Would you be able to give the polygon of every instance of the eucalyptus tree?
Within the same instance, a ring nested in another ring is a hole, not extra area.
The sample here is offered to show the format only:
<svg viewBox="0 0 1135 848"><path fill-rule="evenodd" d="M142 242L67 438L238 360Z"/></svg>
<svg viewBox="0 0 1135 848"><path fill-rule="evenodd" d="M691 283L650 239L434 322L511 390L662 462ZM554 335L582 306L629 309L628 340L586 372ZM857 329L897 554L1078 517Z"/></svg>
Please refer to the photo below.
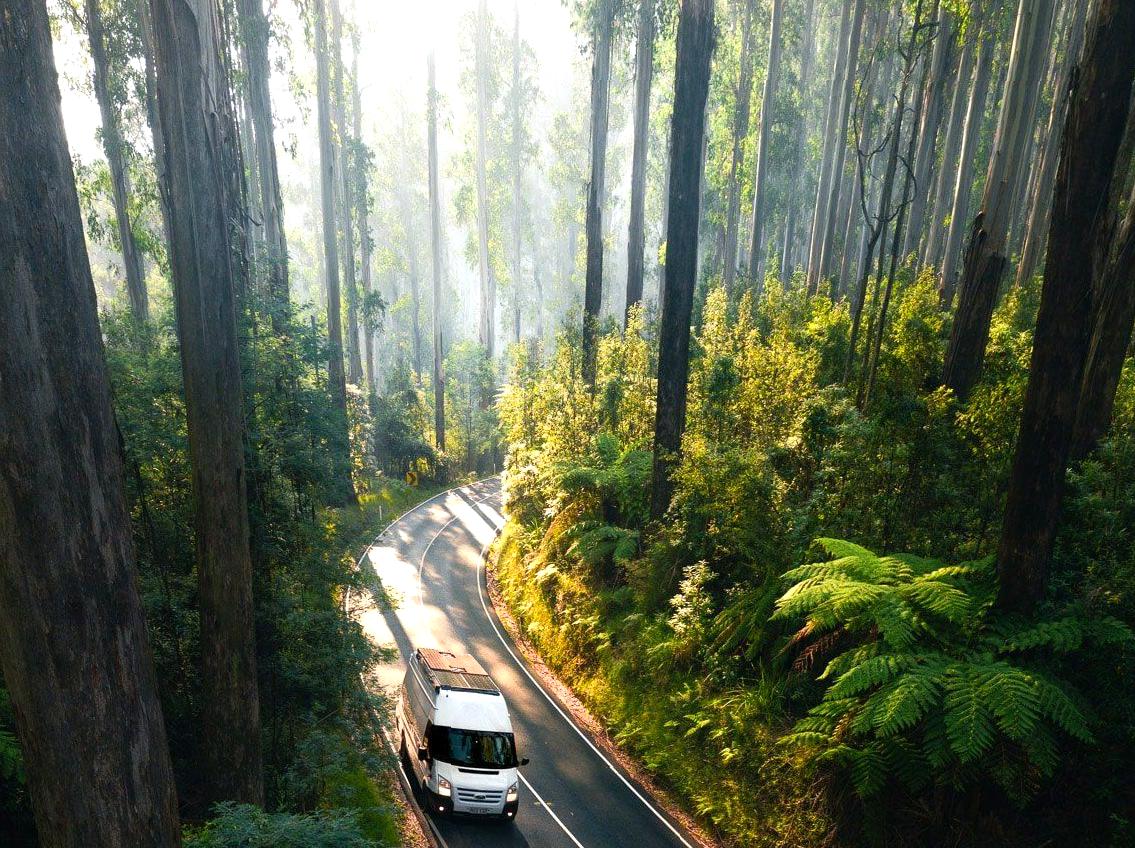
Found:
<svg viewBox="0 0 1135 848"><path fill-rule="evenodd" d="M671 123L669 195L665 274L660 321L657 395L651 502L651 515L659 520L669 507L674 488L671 473L676 464L685 425L689 366L690 322L697 269L697 227L699 215L703 140L705 136L705 111L714 41L714 0L681 0L679 13L673 113Z"/></svg>
<svg viewBox="0 0 1135 848"><path fill-rule="evenodd" d="M369 171L371 164L369 151L362 139L361 87L359 73L360 38L357 26L351 30L352 54L352 95L353 99L352 110L353 134L351 150L352 162L354 209L358 227L360 252L361 301L359 321L363 339L363 355L366 379L369 391L375 391L374 328L376 304L374 298L372 278L372 260L373 242L370 225L370 204Z"/></svg>
<svg viewBox="0 0 1135 848"><path fill-rule="evenodd" d="M772 0L768 56L761 105L756 154L748 272L753 285L759 286L763 275L766 250L765 239L765 227L769 204L770 182L768 161L771 150L771 138L775 106L775 99L779 82L781 58L783 52L782 27L785 0Z"/></svg>
<svg viewBox="0 0 1135 848"><path fill-rule="evenodd" d="M733 118L732 147L727 185L726 218L724 253L723 284L727 295L732 296L737 270L737 260L741 189L740 174L743 167L745 142L749 132L753 65L752 48L753 28L756 0L744 0L741 18L741 42L738 77Z"/></svg>
<svg viewBox="0 0 1135 848"><path fill-rule="evenodd" d="M432 316L434 423L435 444L439 452L445 452L445 410L443 336L440 310L444 271L442 260L441 210L437 135L438 107L438 94L436 86L434 57L431 52L428 61L427 119L428 123L428 165L432 274Z"/></svg>
<svg viewBox="0 0 1135 848"><path fill-rule="evenodd" d="M650 133L650 110L651 90L654 66L654 43L656 23L656 0L639 0L635 61L634 128L628 244L628 273L626 291L626 319L629 319L631 308L642 301L645 258L644 230L649 137Z"/></svg>
<svg viewBox="0 0 1135 848"><path fill-rule="evenodd" d="M1135 234L1130 213L1122 225L1117 224L1131 163L1130 128L1135 74L1135 5L1127 0L1100 0L1083 60L1070 99L1056 181L1048 249L1028 381L1009 484L997 560L999 582L998 605L1013 612L1031 613L1044 598L1049 565L1063 497L1064 479L1083 398L1082 390L1101 302L1132 286L1132 264L1112 272L1114 258L1135 255ZM1125 352L1131 327L1124 336L1107 339Z"/></svg>
<svg viewBox="0 0 1135 848"><path fill-rule="evenodd" d="M611 60L616 0L595 0L592 15L592 47L590 166L590 178L588 182L585 228L586 246L586 260L582 346L583 377L588 384L595 385L599 317L602 303L603 243L602 204L604 198Z"/></svg>
<svg viewBox="0 0 1135 848"><path fill-rule="evenodd" d="M476 193L476 217L480 292L478 330L479 342L490 360L494 358L495 340L496 281L492 266L489 246L491 214L487 173L488 165L488 124L491 119L489 97L487 89L490 70L489 39L490 20L486 2L481 0L476 20L474 82L476 93L476 162L475 171Z"/></svg>
<svg viewBox="0 0 1135 848"><path fill-rule="evenodd" d="M782 282L787 284L794 270L797 244L797 217L800 211L805 182L805 158L808 135L808 103L814 60L816 27L815 22L815 0L805 0L804 15L800 22L802 29L799 39L797 89L798 112L794 129L796 135L788 181L789 195L786 202L784 236L780 266Z"/></svg>
<svg viewBox="0 0 1135 848"><path fill-rule="evenodd" d="M176 792L138 587L122 452L111 403L109 380L69 149L64 130L46 4L40 0L0 0L0 194L6 213L0 216L0 277L5 283L0 311L0 551L0 668L13 705L31 803L43 848L152 845L167 848L180 843Z"/></svg>
<svg viewBox="0 0 1135 848"><path fill-rule="evenodd" d="M340 291L336 191L338 168L332 125L331 75L325 0L313 0L313 23L317 89L316 93L322 216L323 260L326 285L327 322L329 342L328 365L328 383L334 410L333 434L335 443L333 447L335 462L333 502L340 504L354 503L357 498L352 478L347 413L346 376L344 372L341 295Z"/></svg>
<svg viewBox="0 0 1135 848"><path fill-rule="evenodd" d="M986 179L982 207L971 227L959 289L958 300L945 359L943 381L961 400L967 397L980 376L992 315L1001 281L1008 263L1007 239L1012 213L1013 189L1020 171L1029 165L1023 158L1034 129L1035 107L1051 29L1054 0L1020 0L1000 116Z"/></svg>
<svg viewBox="0 0 1135 848"><path fill-rule="evenodd" d="M269 44L270 24L263 7L263 0L239 0L238 11L247 95L247 104L251 120L256 166L254 192L258 195L265 247L264 266L267 272L268 305L274 327L279 331L283 330L290 307L288 259L275 141L270 84Z"/></svg>
<svg viewBox="0 0 1135 848"><path fill-rule="evenodd" d="M232 221L244 221L241 197L232 180L231 158L238 145L217 8L210 0L152 0L161 124L165 133L171 228L170 265L176 302L194 497L201 639L203 755L211 798L258 804L264 803L248 515L245 472L241 365L236 330L237 305L242 275L240 234L232 232Z"/></svg>

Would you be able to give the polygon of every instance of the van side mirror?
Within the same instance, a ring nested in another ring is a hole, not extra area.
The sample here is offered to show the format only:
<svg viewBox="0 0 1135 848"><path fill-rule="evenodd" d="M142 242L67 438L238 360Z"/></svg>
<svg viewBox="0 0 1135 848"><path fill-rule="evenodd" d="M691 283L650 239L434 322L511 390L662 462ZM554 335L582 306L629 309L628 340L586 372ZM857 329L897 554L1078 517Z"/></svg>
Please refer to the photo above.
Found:
<svg viewBox="0 0 1135 848"><path fill-rule="evenodd" d="M420 761L424 762L428 761L429 757L428 750L425 745L419 745L417 751L417 756Z"/></svg>
<svg viewBox="0 0 1135 848"><path fill-rule="evenodd" d="M519 762L519 766L526 766L528 765L530 761L528 757L522 757Z"/></svg>

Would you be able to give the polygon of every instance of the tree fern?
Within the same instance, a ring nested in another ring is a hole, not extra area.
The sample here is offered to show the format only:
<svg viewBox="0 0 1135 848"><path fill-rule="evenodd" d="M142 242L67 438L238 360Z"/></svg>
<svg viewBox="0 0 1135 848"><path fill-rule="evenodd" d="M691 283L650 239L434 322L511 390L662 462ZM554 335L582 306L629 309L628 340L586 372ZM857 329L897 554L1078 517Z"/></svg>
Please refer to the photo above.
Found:
<svg viewBox="0 0 1135 848"><path fill-rule="evenodd" d="M781 742L805 750L814 761L846 768L859 795L876 795L891 781L916 790L930 779L959 789L976 780L993 779L1014 799L1022 800L1059 766L1059 739L1092 740L1090 721L1074 692L1051 671L1053 657L1101 647L1130 646L1135 640L1127 627L1113 619L1080 611L1031 622L1002 616L992 606L996 578L990 561L950 565L902 553L881 557L853 543L821 538L816 544L835 559L800 566L784 575L790 584L777 601L774 618L800 623L790 646L805 656L826 634L842 633L845 647L815 675L828 684L822 698Z"/></svg>

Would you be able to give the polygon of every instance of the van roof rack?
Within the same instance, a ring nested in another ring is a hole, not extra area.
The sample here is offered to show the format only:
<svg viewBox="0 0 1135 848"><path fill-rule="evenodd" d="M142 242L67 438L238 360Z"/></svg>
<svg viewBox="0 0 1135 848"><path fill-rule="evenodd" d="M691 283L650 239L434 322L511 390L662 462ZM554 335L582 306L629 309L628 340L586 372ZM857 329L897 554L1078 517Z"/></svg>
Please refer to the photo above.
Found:
<svg viewBox="0 0 1135 848"><path fill-rule="evenodd" d="M472 656L425 648L421 648L416 651L420 662L435 689L450 689L500 695L500 690L484 668Z"/></svg>

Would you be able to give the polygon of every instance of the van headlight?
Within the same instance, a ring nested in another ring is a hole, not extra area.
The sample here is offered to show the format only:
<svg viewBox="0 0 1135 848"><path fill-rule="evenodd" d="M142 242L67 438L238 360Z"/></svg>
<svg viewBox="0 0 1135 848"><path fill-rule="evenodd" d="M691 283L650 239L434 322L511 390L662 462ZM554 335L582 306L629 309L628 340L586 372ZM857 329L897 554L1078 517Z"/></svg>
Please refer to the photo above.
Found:
<svg viewBox="0 0 1135 848"><path fill-rule="evenodd" d="M515 781L507 790L506 799L508 803L516 802L518 798L518 785Z"/></svg>
<svg viewBox="0 0 1135 848"><path fill-rule="evenodd" d="M452 794L452 785L446 778L438 776L438 796L450 797Z"/></svg>

